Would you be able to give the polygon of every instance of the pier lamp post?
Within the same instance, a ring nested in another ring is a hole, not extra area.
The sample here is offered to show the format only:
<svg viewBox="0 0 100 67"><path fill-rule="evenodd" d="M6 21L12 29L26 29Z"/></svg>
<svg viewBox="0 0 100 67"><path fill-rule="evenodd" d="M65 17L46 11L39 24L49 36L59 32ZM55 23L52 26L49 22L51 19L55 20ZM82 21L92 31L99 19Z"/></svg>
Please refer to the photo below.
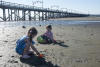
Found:
<svg viewBox="0 0 100 67"><path fill-rule="evenodd" d="M1 7L2 5L2 0L1 1Z"/></svg>
<svg viewBox="0 0 100 67"><path fill-rule="evenodd" d="M66 8L61 8L61 10L68 12L68 9Z"/></svg>
<svg viewBox="0 0 100 67"><path fill-rule="evenodd" d="M44 4L43 0L42 1L42 9L43 7L43 2Z"/></svg>
<svg viewBox="0 0 100 67"><path fill-rule="evenodd" d="M42 5L42 9L43 7L43 2L44 4L43 0L41 1L38 0L31 3L33 3L33 6L38 3L41 3Z"/></svg>
<svg viewBox="0 0 100 67"><path fill-rule="evenodd" d="M53 5L52 4L51 9L54 8L56 8L56 10L59 10L59 6L57 5Z"/></svg>

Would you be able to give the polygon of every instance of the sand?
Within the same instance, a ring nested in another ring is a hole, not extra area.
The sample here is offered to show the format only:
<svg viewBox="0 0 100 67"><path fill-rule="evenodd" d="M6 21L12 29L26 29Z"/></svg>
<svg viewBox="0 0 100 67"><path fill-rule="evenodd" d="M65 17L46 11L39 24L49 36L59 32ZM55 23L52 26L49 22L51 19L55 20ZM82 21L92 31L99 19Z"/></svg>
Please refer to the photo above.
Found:
<svg viewBox="0 0 100 67"><path fill-rule="evenodd" d="M34 55L29 59L26 60L21 58L20 55L19 55L15 52L16 42L21 36L26 35L28 30L30 27L23 28L21 27L12 27L0 28L0 67L100 67L100 25L94 25L91 24L87 25L72 25L60 26L53 26L53 30L51 31L54 33L54 37L56 40L60 40L65 42L61 44L39 44L34 46L39 50L39 52L45 55L45 57L41 59ZM45 26L36 26L37 29L39 34L37 36L41 35L44 31L45 33ZM36 42L36 37L34 39Z"/></svg>

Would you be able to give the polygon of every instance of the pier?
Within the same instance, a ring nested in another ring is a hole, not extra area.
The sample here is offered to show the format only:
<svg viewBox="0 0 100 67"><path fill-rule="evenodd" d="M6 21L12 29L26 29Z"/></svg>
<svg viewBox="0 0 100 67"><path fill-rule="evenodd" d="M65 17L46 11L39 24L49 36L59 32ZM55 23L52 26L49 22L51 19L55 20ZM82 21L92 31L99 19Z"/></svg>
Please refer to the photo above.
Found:
<svg viewBox="0 0 100 67"><path fill-rule="evenodd" d="M8 2L2 1L0 1L0 7L2 10L2 12L3 16L0 15L0 18L4 21L22 21L29 20L30 21L35 20L33 21L37 20L41 21L39 20L45 20L58 18L73 17L78 17L89 16L85 14L76 13L72 13L67 11L57 10L52 9L48 8L44 8L32 6L20 4ZM27 17L29 18L26 18Z"/></svg>

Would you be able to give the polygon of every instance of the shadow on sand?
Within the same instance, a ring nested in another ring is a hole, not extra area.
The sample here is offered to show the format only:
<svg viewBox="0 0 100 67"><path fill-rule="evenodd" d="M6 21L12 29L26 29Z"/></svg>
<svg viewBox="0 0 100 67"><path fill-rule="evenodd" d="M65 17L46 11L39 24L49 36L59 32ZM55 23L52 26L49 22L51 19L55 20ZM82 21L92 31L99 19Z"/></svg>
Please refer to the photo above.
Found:
<svg viewBox="0 0 100 67"><path fill-rule="evenodd" d="M58 45L63 47L67 47L66 48L70 46L63 44L65 43L57 43L53 45Z"/></svg>
<svg viewBox="0 0 100 67"><path fill-rule="evenodd" d="M58 40L57 39L55 44L54 42L54 45L58 45L64 47L69 47L69 46L64 44L64 41Z"/></svg>
<svg viewBox="0 0 100 67"><path fill-rule="evenodd" d="M48 45L49 44L58 45L63 47L67 47L66 48L70 46L64 44L64 41L58 40L57 39L56 43L38 43L41 44Z"/></svg>
<svg viewBox="0 0 100 67"><path fill-rule="evenodd" d="M22 59L24 58L20 57L20 61L23 63L28 64L31 66L40 67L60 67L58 65L54 65L50 62L46 62L45 58L39 58L38 56L32 55L31 54L31 58L27 59Z"/></svg>

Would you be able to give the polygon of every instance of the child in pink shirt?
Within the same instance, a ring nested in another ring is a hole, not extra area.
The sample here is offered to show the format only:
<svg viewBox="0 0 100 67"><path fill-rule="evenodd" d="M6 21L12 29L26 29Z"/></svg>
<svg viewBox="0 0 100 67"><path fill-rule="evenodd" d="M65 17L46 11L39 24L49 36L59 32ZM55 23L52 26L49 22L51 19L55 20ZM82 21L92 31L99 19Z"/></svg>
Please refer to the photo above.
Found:
<svg viewBox="0 0 100 67"><path fill-rule="evenodd" d="M52 28L52 27L53 26L50 25L46 26L47 31L42 35L37 38L37 41L42 44L46 44L57 43L55 39L54 41L52 30L51 32ZM42 42L41 40L42 38Z"/></svg>
<svg viewBox="0 0 100 67"><path fill-rule="evenodd" d="M52 31L50 30L52 30L52 26L50 25L49 25L46 27L47 31L42 35L43 37L47 42L48 43L56 43L56 40L54 40Z"/></svg>

